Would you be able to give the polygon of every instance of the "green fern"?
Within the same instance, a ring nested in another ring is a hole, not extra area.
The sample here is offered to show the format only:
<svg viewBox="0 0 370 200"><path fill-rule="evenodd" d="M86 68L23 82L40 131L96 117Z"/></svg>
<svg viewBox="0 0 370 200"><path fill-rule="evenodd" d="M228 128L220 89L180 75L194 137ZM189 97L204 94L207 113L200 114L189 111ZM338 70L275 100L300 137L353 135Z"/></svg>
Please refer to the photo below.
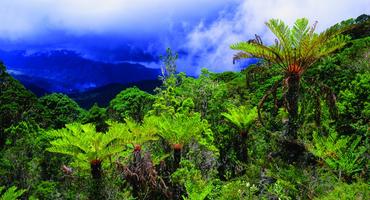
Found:
<svg viewBox="0 0 370 200"><path fill-rule="evenodd" d="M13 186L9 188L8 187L8 191L7 189L0 197L0 200L16 200L27 190L18 190L17 187ZM5 188L4 187L0 187L0 194L2 193Z"/></svg>
<svg viewBox="0 0 370 200"><path fill-rule="evenodd" d="M143 123L141 124L137 123L133 120L131 119L125 119L127 129L129 133L127 137L129 138L130 142L134 145L140 145L148 141L153 141L158 139L155 135L156 135L158 131L155 125L156 121L149 117L145 117Z"/></svg>
<svg viewBox="0 0 370 200"><path fill-rule="evenodd" d="M94 160L98 160L102 161L112 157L121 153L125 150L126 146L130 141L130 136L128 133L128 129L125 124L117 123L111 123L108 131L104 134L95 132L95 126L91 124L87 124L83 125L81 124L75 123L73 124L69 124L63 129L50 131L46 134L50 137L54 139L50 142L52 147L47 148L48 151L72 156L77 162L82 163L88 164Z"/></svg>
<svg viewBox="0 0 370 200"><path fill-rule="evenodd" d="M276 19L272 19L265 23L266 25L277 38L274 45L268 46L264 45L258 35L255 40L245 42L241 42L231 45L231 49L242 51L234 57L235 60L254 57L255 58L261 58L277 64L286 71L295 70L289 67L294 64L299 66L300 73L302 73L315 62L322 57L325 56L342 47L348 42L349 37L340 34L349 29L351 21L348 21L342 24L338 24L330 28L319 34L315 34L316 23L311 26L310 27L307 18L300 18L302 19L297 19L292 28L286 25L282 20Z"/></svg>
<svg viewBox="0 0 370 200"><path fill-rule="evenodd" d="M346 200L364 200L369 198L370 194L370 188L369 184L362 182L357 182L350 184L348 184L340 182L339 184L335 185L334 189L325 194L324 194L317 198L314 199L319 200L339 200L337 199Z"/></svg>
<svg viewBox="0 0 370 200"><path fill-rule="evenodd" d="M204 182L200 183L194 183L189 181L185 183L185 186L187 193L188 196L186 197L183 196L183 199L186 200L203 200L207 198L207 197L212 191L214 187L212 183L208 183Z"/></svg>
<svg viewBox="0 0 370 200"><path fill-rule="evenodd" d="M176 113L173 115L163 115L158 118L157 119L158 124L157 124L159 136L168 141L171 145L178 144L184 145L188 144L191 140L200 140L202 137L202 133L209 131L209 126L207 121L201 119L200 113L195 113L191 115L184 114L180 113Z"/></svg>
<svg viewBox="0 0 370 200"><path fill-rule="evenodd" d="M255 107L251 109L248 109L248 108L244 106L239 106L241 107L234 107L228 108L228 113L222 113L223 116L229 121L235 125L239 129L242 131L247 131L251 125L254 120L256 120L257 116L258 116L257 112L257 108Z"/></svg>
<svg viewBox="0 0 370 200"><path fill-rule="evenodd" d="M278 19L271 19L265 24L277 38L273 45L264 45L260 37L256 35L255 39L245 42L241 42L231 45L231 49L241 51L235 55L233 59L236 60L247 58L259 58L274 64L268 66L277 66L281 74L285 76L285 85L287 89L285 96L285 104L289 114L289 119L287 129L287 134L290 139L297 140L297 132L299 127L298 106L301 77L308 68L321 58L328 55L338 49L342 48L351 38L340 34L352 27L351 25L352 21L346 21L345 23L336 25L319 34L315 33L316 22L310 28L307 18L297 19L292 28L291 28L282 21ZM267 96L271 95L278 85L279 81L269 90L268 90L260 102L258 108L262 108L264 102ZM294 154L300 152L292 152Z"/></svg>
<svg viewBox="0 0 370 200"><path fill-rule="evenodd" d="M313 144L309 145L308 146L309 151L324 161L327 165L341 176L342 172L346 175L350 176L357 172L362 171L363 167L364 156L363 155L366 151L366 147L362 146L358 146L361 140L360 136L355 137L345 136L340 137L334 130L330 130L328 137L321 136L316 132L314 132L313 137Z"/></svg>

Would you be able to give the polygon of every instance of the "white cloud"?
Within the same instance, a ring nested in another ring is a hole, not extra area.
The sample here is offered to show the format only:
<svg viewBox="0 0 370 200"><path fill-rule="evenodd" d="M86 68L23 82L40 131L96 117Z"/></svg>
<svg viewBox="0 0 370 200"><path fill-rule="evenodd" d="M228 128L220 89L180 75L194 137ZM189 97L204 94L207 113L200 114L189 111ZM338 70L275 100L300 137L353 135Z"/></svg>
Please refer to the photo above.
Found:
<svg viewBox="0 0 370 200"><path fill-rule="evenodd" d="M18 40L39 35L52 30L61 30L73 35L94 34L119 34L138 35L153 34L164 31L169 28L168 25L174 22L186 23L190 22L197 23L196 21L201 18L206 18L210 15L214 15L214 12L231 2L236 0L188 0L184 1L162 0L1 0L0 3L0 38L5 39Z"/></svg>
<svg viewBox="0 0 370 200"><path fill-rule="evenodd" d="M146 52L156 54L160 51L164 52L166 47L171 47L175 50L185 50L188 55L180 55L179 65L180 69L191 74L198 73L202 67L206 67L213 71L237 70L239 66L231 64L234 51L229 49L230 44L250 39L256 33L262 36L264 40L272 40L272 35L267 32L264 22L271 18L279 18L290 24L294 22L296 18L307 17L312 22L319 21L318 32L342 20L370 13L370 0L212 0L0 0L0 44L12 44L16 47L29 47L33 45L40 48L55 47L77 49L84 49L90 52L97 49L114 49L126 43L143 48ZM150 67L155 67L156 63L150 63Z"/></svg>
<svg viewBox="0 0 370 200"><path fill-rule="evenodd" d="M233 16L223 17L221 16L218 20L206 27L201 23L191 32L188 34L186 42L182 47L189 52L188 56L179 60L183 67L192 66L192 70L199 73L201 67L206 67L212 71L221 72L219 71L237 70L239 66L232 64L232 58L235 51L230 50L229 46L234 43L251 39L256 34L261 35L263 40L271 41L273 37L267 30L264 23L272 18L279 18L291 25L297 18L307 17L311 23L318 21L317 31L321 31L336 23L349 18L354 18L362 14L370 14L370 1L366 0L271 0L246 0L240 4ZM191 63L194 57L199 57L196 63Z"/></svg>

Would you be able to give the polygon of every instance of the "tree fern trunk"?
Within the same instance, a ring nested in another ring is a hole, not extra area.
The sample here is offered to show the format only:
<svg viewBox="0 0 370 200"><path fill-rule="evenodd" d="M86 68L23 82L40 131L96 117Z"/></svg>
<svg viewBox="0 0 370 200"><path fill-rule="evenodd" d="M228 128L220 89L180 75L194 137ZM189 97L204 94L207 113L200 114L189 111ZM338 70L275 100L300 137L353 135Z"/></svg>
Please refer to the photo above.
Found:
<svg viewBox="0 0 370 200"><path fill-rule="evenodd" d="M290 139L295 139L297 138L298 124L298 108L300 81L300 75L295 73L292 73L288 78L288 89L286 97L289 116L288 127L287 134Z"/></svg>
<svg viewBox="0 0 370 200"><path fill-rule="evenodd" d="M174 154L173 154L174 156L173 171L175 171L180 167L181 155L182 145L180 144L174 144L173 151L174 149Z"/></svg>
<svg viewBox="0 0 370 200"><path fill-rule="evenodd" d="M91 171L92 179L92 187L90 193L90 199L102 200L105 199L103 192L103 186L104 186L102 182L102 164L101 160L95 159L90 162Z"/></svg>
<svg viewBox="0 0 370 200"><path fill-rule="evenodd" d="M248 135L247 131L242 131L240 134L240 138L239 155L239 159L243 162L247 162L248 160Z"/></svg>
<svg viewBox="0 0 370 200"><path fill-rule="evenodd" d="M182 148L182 144L174 144L173 147L174 152L173 153L174 158L173 167L173 172L174 172L180 167L181 155ZM181 186L179 184L175 184L172 191L174 199L181 199Z"/></svg>

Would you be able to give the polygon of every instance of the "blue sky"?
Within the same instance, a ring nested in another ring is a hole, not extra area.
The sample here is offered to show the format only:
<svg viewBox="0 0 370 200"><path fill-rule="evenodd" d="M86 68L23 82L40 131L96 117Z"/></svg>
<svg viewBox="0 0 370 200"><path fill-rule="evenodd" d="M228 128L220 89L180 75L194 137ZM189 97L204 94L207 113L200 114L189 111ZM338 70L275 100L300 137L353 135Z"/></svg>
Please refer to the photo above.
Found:
<svg viewBox="0 0 370 200"><path fill-rule="evenodd" d="M229 49L230 44L251 38L256 33L262 36L264 40L271 41L272 37L265 28L264 22L271 18L279 18L291 24L299 17L308 17L312 22L319 21L318 32L340 21L363 14L370 14L370 1L366 0L243 0L0 0L0 49L9 50L26 50L30 52L43 51L53 49L68 49L77 51L86 57L109 62L127 61L141 63L149 67L159 68L158 56L164 53L168 46L181 53L178 63L180 70L193 74L198 73L202 67L206 67L213 71L237 70L240 66L232 64L232 56L235 52Z"/></svg>

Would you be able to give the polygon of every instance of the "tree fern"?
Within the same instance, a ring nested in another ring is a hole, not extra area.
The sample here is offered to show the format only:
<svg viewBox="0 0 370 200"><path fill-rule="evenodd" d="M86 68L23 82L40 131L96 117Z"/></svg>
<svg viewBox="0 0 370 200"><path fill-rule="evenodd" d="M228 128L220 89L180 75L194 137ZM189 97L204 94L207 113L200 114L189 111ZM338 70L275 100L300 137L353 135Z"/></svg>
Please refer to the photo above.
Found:
<svg viewBox="0 0 370 200"><path fill-rule="evenodd" d="M95 132L95 126L91 124L87 124L83 125L81 124L75 123L66 125L66 128L58 130L54 130L47 132L48 136L52 138L51 147L47 148L48 151L72 156L77 163L82 166L97 160L102 161L112 157L124 151L126 147L125 145L129 142L130 139L128 134L127 126L124 124L116 123L112 123L108 131L104 134Z"/></svg>
<svg viewBox="0 0 370 200"><path fill-rule="evenodd" d="M238 107L234 107L228 108L228 113L222 113L222 114L226 119L232 123L239 129L242 131L247 131L247 130L250 126L254 120L256 120L258 114L257 113L257 108L255 107L251 109L250 109L245 106L242 106Z"/></svg>
<svg viewBox="0 0 370 200"><path fill-rule="evenodd" d="M130 134L129 135L131 143L136 144L140 144L149 141L155 140L157 139L155 135L158 131L155 125L155 121L153 121L151 117L146 117L143 122L142 124L137 123L131 119L127 118L125 120L127 128Z"/></svg>
<svg viewBox="0 0 370 200"><path fill-rule="evenodd" d="M152 116L157 121L158 135L166 141L172 146L174 159L173 167L175 171L179 166L181 159L181 153L183 146L188 144L193 141L198 141L202 145L209 149L209 150L217 152L217 150L212 143L213 143L213 136L208 124L207 120L202 120L200 114L198 113L187 114L183 113L176 113L174 114L164 114L158 117Z"/></svg>
<svg viewBox="0 0 370 200"><path fill-rule="evenodd" d="M163 115L158 118L158 134L172 145L177 144L185 145L192 140L197 140L201 138L201 134L208 128L208 124L206 121L202 120L199 113L196 113L192 115L183 114L179 113L175 113L174 115Z"/></svg>
<svg viewBox="0 0 370 200"><path fill-rule="evenodd" d="M265 24L276 37L274 45L264 45L260 37L256 35L256 38L247 42L241 42L230 45L231 49L241 51L234 56L234 61L245 58L259 58L275 64L280 67L282 73L285 77L285 83L288 89L285 95L286 104L289 115L288 127L287 134L292 139L296 139L298 127L298 106L300 82L302 76L307 69L313 65L316 61L342 47L349 41L350 37L341 35L345 31L351 28L352 21L347 21L341 24L338 24L331 27L319 34L315 33L316 22L310 27L307 19L304 18L296 20L292 28L288 26L282 21L278 19L271 19ZM258 108L262 107L263 101L262 99Z"/></svg>
<svg viewBox="0 0 370 200"><path fill-rule="evenodd" d="M244 106L239 106L241 107L234 107L228 108L228 113L222 113L223 116L237 127L239 130L240 135L238 143L239 148L238 149L238 155L239 159L245 162L247 161L248 155L248 137L249 139L248 132L250 127L252 123L257 117L258 115L256 106L255 108L249 109L248 108Z"/></svg>

